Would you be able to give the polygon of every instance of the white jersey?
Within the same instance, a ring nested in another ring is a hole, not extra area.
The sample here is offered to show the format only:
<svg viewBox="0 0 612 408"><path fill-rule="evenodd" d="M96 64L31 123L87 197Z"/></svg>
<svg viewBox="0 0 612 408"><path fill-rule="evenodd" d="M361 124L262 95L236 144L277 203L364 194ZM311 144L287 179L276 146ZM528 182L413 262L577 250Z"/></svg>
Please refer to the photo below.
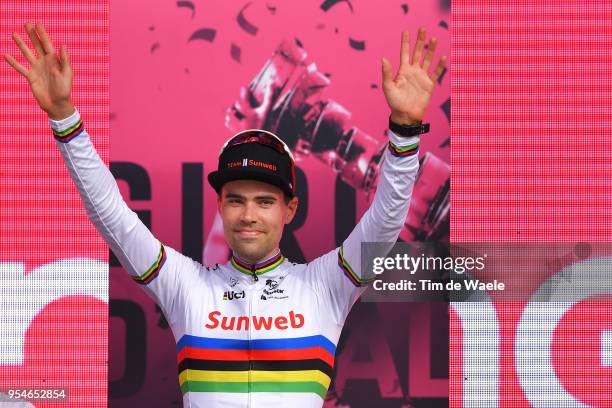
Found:
<svg viewBox="0 0 612 408"><path fill-rule="evenodd" d="M360 261L361 242L396 242L408 212L411 194L418 168L418 137L401 138L391 132L378 187L371 206L342 245L306 264L292 263L279 253L270 259L251 266L235 257L225 264L206 267L158 241L122 199L116 181L95 150L76 111L72 116L61 121L50 121L61 153L84 202L89 217L132 278L146 290L163 310L175 337L181 390L185 407L321 407L331 380L336 347L346 316L368 282L362 278Z"/></svg>

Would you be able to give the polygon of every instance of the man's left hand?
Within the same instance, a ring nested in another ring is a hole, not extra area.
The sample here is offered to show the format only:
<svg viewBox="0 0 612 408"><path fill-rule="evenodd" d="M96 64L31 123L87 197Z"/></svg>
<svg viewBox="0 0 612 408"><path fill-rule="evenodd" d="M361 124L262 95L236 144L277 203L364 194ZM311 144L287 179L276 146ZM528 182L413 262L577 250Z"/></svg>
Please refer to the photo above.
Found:
<svg viewBox="0 0 612 408"><path fill-rule="evenodd" d="M391 110L391 120L397 123L409 125L421 121L428 105L436 82L444 70L447 58L442 55L432 75L428 73L436 49L437 41L435 37L430 40L426 55L422 58L426 35L425 29L420 27L412 58L410 58L410 34L406 31L402 33L400 56L400 65L397 75L393 79L393 69L391 63L386 58L382 58L382 71L383 83L382 87L388 104Z"/></svg>

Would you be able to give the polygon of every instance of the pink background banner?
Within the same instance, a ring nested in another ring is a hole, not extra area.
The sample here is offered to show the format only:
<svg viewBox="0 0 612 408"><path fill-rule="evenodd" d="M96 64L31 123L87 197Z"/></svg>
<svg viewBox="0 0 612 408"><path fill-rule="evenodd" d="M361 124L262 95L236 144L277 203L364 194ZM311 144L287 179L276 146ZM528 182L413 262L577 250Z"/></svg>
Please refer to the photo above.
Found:
<svg viewBox="0 0 612 408"><path fill-rule="evenodd" d="M102 239L87 218L83 205L62 160L45 114L36 103L26 80L2 59L0 66L0 74L2 85L0 119L0 401L12 390L64 390L67 398L63 403L33 401L34 406L99 407L107 405L108 317L108 250ZM108 163L109 51L109 10L107 1L6 1L1 2L0 33L0 46L2 53L10 53L29 70L29 66L10 36L15 31L33 48L23 26L26 21L43 23L58 49L60 44L65 44L72 57L74 74L74 101L83 114L85 123L102 158Z"/></svg>
<svg viewBox="0 0 612 408"><path fill-rule="evenodd" d="M446 1L425 3L325 1L157 2L111 2L111 168L129 205L138 212L159 239L191 257L209 264L227 261L227 248L216 222L216 195L205 179L207 174L216 169L220 147L234 132L249 127L261 127L278 132L299 155L297 177L301 211L286 232L280 247L291 261L307 262L339 245L368 206L368 191L351 183L364 175L349 162L334 161L332 153L343 141L341 134L353 134L353 146L364 146L365 155L378 152L385 143L389 111L381 89L381 57L387 57L398 67L401 32L407 30L414 36L421 25L439 40L437 55L449 55L449 5ZM434 308L435 321L409 321L415 309L410 305L359 304L352 313L339 354L334 389L330 391L328 405L371 406L446 406L448 389L448 314L444 305ZM131 281L123 269L112 260L111 266L110 396L114 406L180 404L174 342L166 321L151 300ZM419 191L413 204L414 223L404 228L402 239L448 237L449 123L450 106L449 77L443 74L425 118L433 130L422 138L421 157L424 161ZM324 133L314 131L313 118L336 120Z"/></svg>
<svg viewBox="0 0 612 408"><path fill-rule="evenodd" d="M451 241L458 242L537 242L561 243L550 278L559 277L565 267L610 265L611 254L592 254L591 264L580 257L584 243L610 242L612 235L612 77L612 5L607 1L460 1L453 2L451 32L452 56L452 148ZM451 406L548 407L606 407L612 405L612 366L609 358L612 324L611 302L594 302L597 292L571 302L557 303L481 303L473 305L454 305L451 322L450 375Z"/></svg>
<svg viewBox="0 0 612 408"><path fill-rule="evenodd" d="M443 76L426 117L433 130L422 141L423 170L402 240L448 238L448 171L452 163L452 220L449 238L455 242L562 242L550 276L585 261L579 242L611 241L612 160L611 6L607 1L507 3L459 1L430 3L322 1L318 2L196 2L30 3L4 1L0 27L2 51L18 55L9 35L27 21L43 21L55 42L68 44L75 69L74 98L99 153L108 164L110 138L111 167L126 200L161 240L196 259L216 263L228 254L215 226L215 194L204 179L215 168L219 147L233 132L251 124L281 131L299 152L301 214L283 241L283 251L294 261L310 260L339 244L368 205L368 191L354 184L364 176L347 161L338 161L320 144L315 147L311 118L332 118L370 154L384 143L388 111L380 87L380 56L387 56L397 67L400 32L423 26L440 40L439 53L450 55L448 72ZM174 341L162 313L110 257L110 326L108 320L107 249L89 221L59 156L43 113L35 105L24 80L2 63L0 231L0 343L0 393L14 387L69 389L69 406L107 406L107 383L112 406L180 406ZM450 310L419 304L356 304L338 347L337 369L327 406L498 406L503 407L610 406L612 391L612 317L610 299L594 303L594 293L574 302L453 304ZM346 141L330 130L324 141L333 147ZM595 254L607 262L611 254Z"/></svg>

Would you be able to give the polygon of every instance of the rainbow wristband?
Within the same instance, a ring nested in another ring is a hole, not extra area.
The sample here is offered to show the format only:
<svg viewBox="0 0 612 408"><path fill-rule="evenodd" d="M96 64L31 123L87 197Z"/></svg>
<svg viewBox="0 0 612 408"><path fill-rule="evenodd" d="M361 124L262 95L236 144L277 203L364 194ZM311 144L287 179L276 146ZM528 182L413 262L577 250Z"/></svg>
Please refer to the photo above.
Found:
<svg viewBox="0 0 612 408"><path fill-rule="evenodd" d="M69 142L81 133L84 129L83 121L80 118L79 121L65 130L60 132L60 131L53 130L54 138L60 142L65 143Z"/></svg>

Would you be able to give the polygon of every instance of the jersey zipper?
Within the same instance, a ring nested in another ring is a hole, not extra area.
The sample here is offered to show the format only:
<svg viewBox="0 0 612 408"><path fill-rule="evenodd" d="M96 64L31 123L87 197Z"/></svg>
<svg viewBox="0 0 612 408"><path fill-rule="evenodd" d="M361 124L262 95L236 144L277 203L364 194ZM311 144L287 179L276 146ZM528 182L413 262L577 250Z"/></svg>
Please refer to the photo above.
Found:
<svg viewBox="0 0 612 408"><path fill-rule="evenodd" d="M251 273L254 281L257 282L259 279L256 273L256 265L254 262L251 266Z"/></svg>

